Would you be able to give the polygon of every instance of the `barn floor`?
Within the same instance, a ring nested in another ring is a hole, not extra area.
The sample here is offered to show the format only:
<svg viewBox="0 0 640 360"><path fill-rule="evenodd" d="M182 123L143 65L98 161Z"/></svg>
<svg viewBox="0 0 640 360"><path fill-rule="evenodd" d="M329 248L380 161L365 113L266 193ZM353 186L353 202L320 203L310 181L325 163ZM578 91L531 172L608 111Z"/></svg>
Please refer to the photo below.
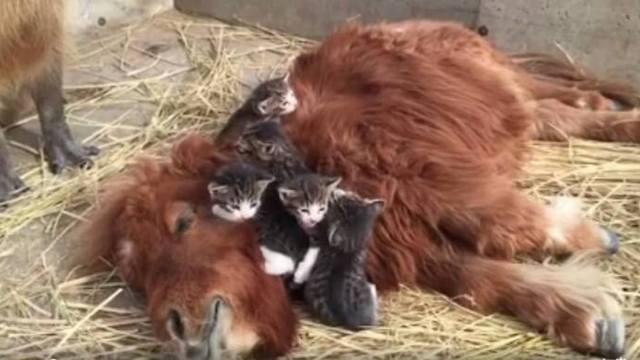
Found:
<svg viewBox="0 0 640 360"><path fill-rule="evenodd" d="M57 177L49 174L39 156L37 118L29 115L7 130L16 164L32 191L13 201L0 217L0 358L13 359L126 359L162 357L150 333L141 300L110 273L81 278L69 272L64 262L69 252L82 244L74 239L73 232L93 203L100 182L121 169L143 151L149 154L165 153L174 138L189 131L214 132L250 86L281 68L308 42L261 29L230 26L215 21L190 18L171 11L140 24L78 39L75 54L68 60L66 75L67 116L77 139L99 145L103 151L90 170L69 170ZM387 359L537 358L580 358L573 352L556 346L508 317L482 316L461 308L437 295L406 289L383 300L382 326L355 334L327 328L306 320L300 334L301 344L293 358L383 358ZM521 184L531 196L542 198L561 194L579 196L587 202L589 214L619 231L623 237L622 251L610 259L601 259L601 266L619 276L624 288L624 300L627 322L627 358L640 358L640 146L575 141L570 144L535 144L537 151Z"/></svg>

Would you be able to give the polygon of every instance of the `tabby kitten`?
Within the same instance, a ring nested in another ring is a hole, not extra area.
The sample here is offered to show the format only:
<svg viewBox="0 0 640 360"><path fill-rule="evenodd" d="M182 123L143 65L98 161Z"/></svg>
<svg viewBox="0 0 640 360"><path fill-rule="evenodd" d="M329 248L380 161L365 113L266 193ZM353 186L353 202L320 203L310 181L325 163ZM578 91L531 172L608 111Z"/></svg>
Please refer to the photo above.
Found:
<svg viewBox="0 0 640 360"><path fill-rule="evenodd" d="M325 177L316 175L298 178L279 188L282 200L287 203L286 208L302 222L305 214L302 210L309 202L302 199L316 197L311 194L329 193L328 209L322 220L314 226L304 228L311 236L311 244L302 262L296 270L293 281L297 284L306 283L304 290L304 298L313 311L327 324L342 326L352 329L375 325L377 321L377 295L375 286L367 281L365 267L368 246L376 219L384 207L384 201L379 199L363 199L355 194L336 188L337 182L327 181Z"/></svg>
<svg viewBox="0 0 640 360"><path fill-rule="evenodd" d="M282 180L290 177L294 174L308 173L309 171L294 147L283 134L279 122L272 120L267 120L250 125L236 142L236 149L243 160L254 166L264 169L274 176L276 180L268 185L264 193L262 204L254 219L259 231L259 238L260 248L265 259L265 271L272 275L292 275L308 248L309 244L308 235L299 227L295 218L283 206L279 199L277 187Z"/></svg>
<svg viewBox="0 0 640 360"><path fill-rule="evenodd" d="M226 125L218 135L215 141L219 144L229 144L234 142L242 133L246 127L250 124L270 118L274 116L286 115L294 111L297 106L297 100L288 82L289 75L288 72L285 76L266 81L257 86L245 101L230 117Z"/></svg>
<svg viewBox="0 0 640 360"><path fill-rule="evenodd" d="M225 220L236 222L245 221L254 218L262 204L263 195L269 184L276 180L270 174L244 162L235 162L219 169L212 180L208 185L208 190L213 204L212 209L213 214Z"/></svg>
<svg viewBox="0 0 640 360"><path fill-rule="evenodd" d="M242 135L235 143L235 150L244 160L263 168L275 176L278 182L282 182L302 174L311 173L298 151L285 135L280 124L279 119L275 118L265 121L252 124L246 128Z"/></svg>

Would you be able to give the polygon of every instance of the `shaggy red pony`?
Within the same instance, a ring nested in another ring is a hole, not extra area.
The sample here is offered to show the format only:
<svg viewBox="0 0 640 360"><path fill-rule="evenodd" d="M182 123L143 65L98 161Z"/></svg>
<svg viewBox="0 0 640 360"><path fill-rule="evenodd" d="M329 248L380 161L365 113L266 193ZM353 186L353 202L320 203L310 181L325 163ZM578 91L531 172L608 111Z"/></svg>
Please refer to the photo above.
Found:
<svg viewBox="0 0 640 360"><path fill-rule="evenodd" d="M182 359L218 359L222 352L234 354L259 353L261 357L283 355L291 350L296 334L296 318L281 279L266 274L261 267L264 260L257 246L254 229L247 225L217 221L211 217L206 177L222 160L216 157L211 144L196 136L191 136L178 143L173 152L173 163L142 160L106 187L100 209L86 226L82 238L88 242L82 263L91 264L101 257L115 264L121 277L132 287L144 293L154 333L159 340L171 340Z"/></svg>
<svg viewBox="0 0 640 360"><path fill-rule="evenodd" d="M640 140L640 123L620 120L637 118L636 112L593 111L617 108L617 103L595 91L574 89L533 76L474 33L457 24L425 21L369 25L347 24L330 35L317 47L295 58L290 80L300 104L295 112L283 119L288 134L301 150L310 166L321 173L343 176L343 184L367 197L384 199L388 206L378 222L368 261L368 274L380 290L394 290L402 283L434 289L477 311L511 313L530 325L578 351L616 358L623 353L624 325L613 282L596 268L574 261L557 267L512 263L514 255L565 255L588 249L616 252L619 242L613 233L582 217L578 201L561 197L547 207L528 198L515 187L514 180L528 154L528 142L532 137L557 139L568 134L606 140Z"/></svg>

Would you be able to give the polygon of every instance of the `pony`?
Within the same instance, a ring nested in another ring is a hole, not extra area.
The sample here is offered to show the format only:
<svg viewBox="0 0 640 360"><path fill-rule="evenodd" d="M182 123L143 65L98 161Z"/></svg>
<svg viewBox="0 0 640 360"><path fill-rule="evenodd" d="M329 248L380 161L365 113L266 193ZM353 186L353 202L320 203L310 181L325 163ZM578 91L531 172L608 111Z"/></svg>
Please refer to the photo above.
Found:
<svg viewBox="0 0 640 360"><path fill-rule="evenodd" d="M226 160L219 156L208 141L196 135L184 137L174 147L171 161L160 161L142 158L105 186L99 207L77 236L85 243L74 262L88 266L91 271L97 271L105 262L113 264L124 281L144 294L154 334L160 341L168 341L175 352L183 359L217 359L223 354L241 355L251 353L264 357L279 356L289 352L295 341L297 321L284 286L279 278L267 275L262 268L264 260L258 248L255 231L251 225L226 222L213 218L209 213L207 186L207 174Z"/></svg>
<svg viewBox="0 0 640 360"><path fill-rule="evenodd" d="M350 22L339 27L319 44L294 58L289 78L298 102L297 110L281 119L288 135L302 153L308 165L317 172L342 177L344 185L367 197L384 199L387 206L376 225L367 263L368 276L382 292L398 289L400 284L418 286L442 293L469 308L484 313L500 312L512 315L563 344L581 352L617 359L624 351L624 324L615 280L589 263L588 257L575 255L561 265L524 264L513 261L518 254L539 258L549 256L571 256L579 251L613 253L620 247L617 234L583 217L578 199L558 198L548 205L537 203L519 191L514 182L528 156L530 139L561 139L570 135L605 140L640 141L640 122L624 121L638 118L635 111L617 111L619 102L594 89L573 88L538 76L522 62L497 50L482 37L456 23L422 20L409 21L369 24Z"/></svg>

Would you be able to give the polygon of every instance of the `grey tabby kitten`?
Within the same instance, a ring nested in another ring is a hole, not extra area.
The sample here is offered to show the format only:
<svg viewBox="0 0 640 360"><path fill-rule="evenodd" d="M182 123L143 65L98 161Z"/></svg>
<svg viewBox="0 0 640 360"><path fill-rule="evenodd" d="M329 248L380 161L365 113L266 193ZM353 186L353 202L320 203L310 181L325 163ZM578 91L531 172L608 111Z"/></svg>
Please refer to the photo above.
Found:
<svg viewBox="0 0 640 360"><path fill-rule="evenodd" d="M268 173L247 163L238 161L225 166L219 169L212 180L208 185L208 189L212 202L212 213L221 218L230 221L236 222L245 221L254 218L262 204L263 195L269 184L276 179Z"/></svg>
<svg viewBox="0 0 640 360"><path fill-rule="evenodd" d="M306 282L304 293L305 300L312 310L327 324L341 326L352 329L375 325L377 321L377 294L375 286L367 281L365 266L368 246L376 219L384 207L384 201L379 199L363 199L355 194L336 188L337 183L319 175L299 177L279 187L279 192L286 207L302 222L303 215L302 208L308 207L308 199L315 197L311 194L330 193L328 209L320 222L316 226L306 229L312 238L310 247L294 275L294 283L300 284Z"/></svg>
<svg viewBox="0 0 640 360"><path fill-rule="evenodd" d="M268 120L252 124L247 127L240 138L235 142L235 150L244 160L263 168L276 177L277 182L282 182L302 174L311 173L298 151L285 135L283 131L278 118L273 118Z"/></svg>
<svg viewBox="0 0 640 360"><path fill-rule="evenodd" d="M265 259L265 271L272 275L288 275L294 272L307 250L309 245L308 235L301 229L296 220L283 206L279 199L277 187L280 182L293 176L310 172L294 147L284 135L278 121L268 120L252 124L246 129L236 143L236 150L244 160L257 167L264 169L274 176L276 180L268 186L265 192L262 204L255 220L260 232L259 236L260 248Z"/></svg>
<svg viewBox="0 0 640 360"><path fill-rule="evenodd" d="M267 119L271 117L289 114L295 110L298 102L288 82L289 74L266 81L257 86L250 94L243 104L232 114L224 128L220 132L216 139L216 144L231 144L240 136L247 126L253 123Z"/></svg>

